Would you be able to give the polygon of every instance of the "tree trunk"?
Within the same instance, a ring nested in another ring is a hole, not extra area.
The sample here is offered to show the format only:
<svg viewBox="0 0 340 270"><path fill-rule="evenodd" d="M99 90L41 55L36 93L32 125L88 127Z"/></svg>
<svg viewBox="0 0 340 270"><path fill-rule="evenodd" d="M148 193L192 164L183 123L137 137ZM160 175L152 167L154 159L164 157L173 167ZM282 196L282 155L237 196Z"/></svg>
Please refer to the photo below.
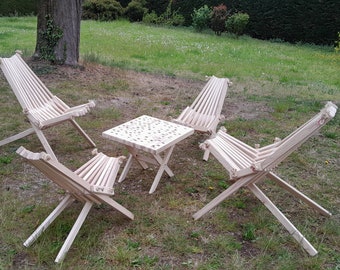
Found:
<svg viewBox="0 0 340 270"><path fill-rule="evenodd" d="M82 4L82 0L40 0L38 15L37 30L37 39L34 57L45 58L53 62L70 65L77 65L79 58L80 31Z"/></svg>

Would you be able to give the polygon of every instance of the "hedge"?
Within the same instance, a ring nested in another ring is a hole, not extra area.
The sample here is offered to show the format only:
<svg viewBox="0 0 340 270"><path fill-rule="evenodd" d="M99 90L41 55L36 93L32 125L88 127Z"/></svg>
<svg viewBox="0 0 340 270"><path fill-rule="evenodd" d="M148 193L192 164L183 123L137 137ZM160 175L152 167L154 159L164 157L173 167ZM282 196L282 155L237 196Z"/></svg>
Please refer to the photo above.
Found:
<svg viewBox="0 0 340 270"><path fill-rule="evenodd" d="M11 16L16 15L20 16L25 15L36 15L37 13L38 4L39 0L1 0L0 3L0 16Z"/></svg>

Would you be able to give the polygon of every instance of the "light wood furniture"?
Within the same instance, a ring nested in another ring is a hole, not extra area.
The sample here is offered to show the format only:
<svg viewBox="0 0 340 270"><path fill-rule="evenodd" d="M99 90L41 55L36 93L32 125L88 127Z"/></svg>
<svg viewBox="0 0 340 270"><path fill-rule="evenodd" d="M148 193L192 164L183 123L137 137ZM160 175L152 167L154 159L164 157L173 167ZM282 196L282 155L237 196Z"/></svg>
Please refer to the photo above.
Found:
<svg viewBox="0 0 340 270"><path fill-rule="evenodd" d="M338 107L329 101L324 108L314 117L284 139L282 140L276 139L273 144L260 148L253 148L228 134L222 128L218 131L215 137L204 142L201 147L210 151L229 173L231 179L234 183L195 214L193 216L194 219L198 219L230 196L242 187L247 187L270 211L308 253L313 256L317 254L316 250L309 242L289 220L260 189L257 185L260 181L267 177L286 190L309 205L317 211L326 216L330 216L332 214L289 184L283 180L273 172L274 168L294 151L309 138L320 130L320 128L335 116Z"/></svg>
<svg viewBox="0 0 340 270"><path fill-rule="evenodd" d="M232 84L229 79L225 78L219 78L212 75L204 87L191 105L185 108L179 116L175 119L173 119L174 122L188 126L194 128L198 132L212 134L216 133L217 126L224 117L221 113L228 87ZM207 148L204 154L203 160L208 160L209 156L209 152Z"/></svg>
<svg viewBox="0 0 340 270"><path fill-rule="evenodd" d="M65 121L70 121L72 124L88 142L93 147L97 146L73 118L84 115L89 112L91 108L95 106L95 102L91 101L85 104L73 107L70 107L56 96L52 94L39 78L34 73L21 57L21 56L18 50L16 54L9 58L0 58L0 65L4 74L23 110L23 112L32 126L26 130L15 135L0 141L0 146L7 144L22 138L31 134L36 133L46 152L56 159L56 157L43 132L44 129L56 125Z"/></svg>
<svg viewBox="0 0 340 270"><path fill-rule="evenodd" d="M21 146L16 152L23 157L31 164L41 171L47 177L67 192L67 194L59 204L24 243L26 247L30 246L48 227L62 212L66 207L70 206L73 201L77 200L85 204L83 208L57 256L55 260L58 263L62 261L72 244L91 208L95 204L99 204L104 203L119 211L127 217L133 219L134 215L128 210L119 204L110 197L114 194L113 186L122 161L126 157L120 157L116 158L107 156L102 153L98 153L90 160L74 172L70 170L46 153L34 153Z"/></svg>
<svg viewBox="0 0 340 270"><path fill-rule="evenodd" d="M181 125L145 115L139 117L103 132L103 137L120 143L126 147L130 154L128 160L120 177L118 182L122 182L125 178L131 166L132 160L135 159L140 164L143 169L147 169L148 167L147 163L160 166L155 177L149 193L153 193L157 186L164 171L171 177L175 175L167 165L176 144L194 133L194 129ZM152 158L149 157L140 153L142 151L151 154Z"/></svg>

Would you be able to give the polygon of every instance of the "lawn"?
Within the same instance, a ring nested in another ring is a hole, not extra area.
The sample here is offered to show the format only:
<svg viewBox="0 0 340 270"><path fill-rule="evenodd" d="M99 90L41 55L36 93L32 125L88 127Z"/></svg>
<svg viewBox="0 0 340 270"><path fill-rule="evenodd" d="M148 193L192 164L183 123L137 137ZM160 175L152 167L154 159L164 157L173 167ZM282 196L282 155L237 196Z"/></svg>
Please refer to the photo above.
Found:
<svg viewBox="0 0 340 270"><path fill-rule="evenodd" d="M64 193L14 154L20 144L33 151L43 151L35 135L0 148L0 225L0 269L259 269L336 269L340 267L340 184L339 177L340 117L338 112L335 118L276 169L277 173L334 214L330 219L321 216L268 181L261 185L267 194L316 248L320 252L316 257L310 257L252 194L246 190L239 192L198 221L193 221L191 216L229 185L228 176L221 165L212 156L207 163L202 161L203 153L198 146L207 136L196 134L177 145L170 163L175 173L174 179L163 176L155 193L148 194L155 170L142 170L134 164L126 180L116 186L115 199L135 214L135 221L129 221L117 212L101 206L92 209L63 263L56 266L53 261L81 208L81 204L75 204L67 211L30 247L26 248L22 244L34 229L51 211ZM15 49L20 49L34 70L49 88L70 105L77 105L93 98L98 105L89 114L79 119L80 124L96 142L99 150L114 156L127 153L122 147L103 139L100 132L145 113L165 120L177 116L184 107L190 104L204 85L206 74L230 78L233 83L227 94L223 111L226 118L222 123L232 135L252 145L256 143L263 145L270 143L274 137L284 137L319 111L328 99L340 105L340 54L330 47L264 41L243 37L236 39L227 35L216 36L209 32L197 33L189 28L170 28L154 27L120 21L110 23L87 21L82 22L80 55L82 68L54 66L28 60L35 48L36 19L32 17L16 18L0 17L0 56L10 56ZM60 160L73 170L90 157L90 150L70 126L66 124L47 132L47 137ZM27 127L18 104L4 77L0 74L0 139L15 134Z"/></svg>

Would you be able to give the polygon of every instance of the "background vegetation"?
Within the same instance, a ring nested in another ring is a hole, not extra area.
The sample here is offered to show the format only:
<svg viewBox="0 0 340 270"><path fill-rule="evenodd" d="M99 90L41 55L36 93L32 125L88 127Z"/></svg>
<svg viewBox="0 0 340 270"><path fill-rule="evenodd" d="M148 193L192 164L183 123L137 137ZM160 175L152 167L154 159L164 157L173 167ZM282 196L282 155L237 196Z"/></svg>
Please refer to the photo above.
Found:
<svg viewBox="0 0 340 270"><path fill-rule="evenodd" d="M195 9L198 9L206 5L211 9L223 3L227 8L229 16L240 12L249 14L249 23L244 32L252 37L263 39L278 39L294 43L299 42L316 44L333 45L337 38L337 34L340 30L340 1L336 0L318 1L320 0L287 0L283 1L277 0L270 1L264 0L226 0L222 1L208 0L160 0L122 0L118 1L114 0L85 0L85 18L94 18L111 20L109 16L112 13L111 19L115 19L119 15L127 16L132 21L141 21L141 14L147 10L147 14L153 14L158 17L166 15L169 16L169 10L174 21L171 25L180 25L191 26L193 22L192 16ZM37 0L2 0L0 3L0 15L27 14L35 14L37 10ZM95 12L87 12L89 4L95 6ZM169 24L169 19L160 17ZM128 12L122 13L122 8ZM107 5L107 10L102 7Z"/></svg>
<svg viewBox="0 0 340 270"><path fill-rule="evenodd" d="M30 15L37 14L38 0L3 0L1 1L0 2L0 16L15 16Z"/></svg>
<svg viewBox="0 0 340 270"><path fill-rule="evenodd" d="M136 220L131 222L105 207L98 207L92 210L62 265L55 265L53 261L67 234L81 208L81 204L76 204L62 215L31 248L26 248L21 244L56 204L63 193L14 154L18 146L24 145L29 149L41 149L39 141L33 136L0 148L0 269L245 269L336 269L340 267L340 207L339 200L340 184L339 177L340 113L316 136L309 141L277 168L279 174L333 213L332 218L324 218L270 183L263 183L267 193L320 252L316 257L309 257L260 202L244 189L195 223L190 216L229 185L225 171L212 156L208 163L201 160L202 154L197 145L205 138L196 134L178 145L170 164L177 176L171 180L164 176L155 194L149 196L148 191L154 170L142 171L136 165L123 183L117 184L115 199L136 214ZM97 106L90 114L80 119L79 123L98 144L98 148L113 156L125 152L119 145L107 142L101 138L100 132L143 113L164 118L174 117L197 96L204 83L205 75L229 77L233 82L224 105L225 125L231 134L252 145L258 143L265 145L277 136L283 137L321 109L328 99L340 105L340 55L333 47L269 42L243 36L238 39L225 35L221 38L209 32L198 33L186 28L172 28L154 27L122 21L107 22L83 21L81 29L81 45L80 52L83 66L79 68L52 66L38 62L29 63L50 89L68 103L76 105L91 99L97 100ZM27 60L34 52L36 33L36 18L30 17L0 18L0 56L11 56L15 49L22 49ZM72 169L90 157L89 149L84 149L84 141L66 127L51 130L48 137L60 160ZM0 139L27 128L18 104L5 79L0 74Z"/></svg>

